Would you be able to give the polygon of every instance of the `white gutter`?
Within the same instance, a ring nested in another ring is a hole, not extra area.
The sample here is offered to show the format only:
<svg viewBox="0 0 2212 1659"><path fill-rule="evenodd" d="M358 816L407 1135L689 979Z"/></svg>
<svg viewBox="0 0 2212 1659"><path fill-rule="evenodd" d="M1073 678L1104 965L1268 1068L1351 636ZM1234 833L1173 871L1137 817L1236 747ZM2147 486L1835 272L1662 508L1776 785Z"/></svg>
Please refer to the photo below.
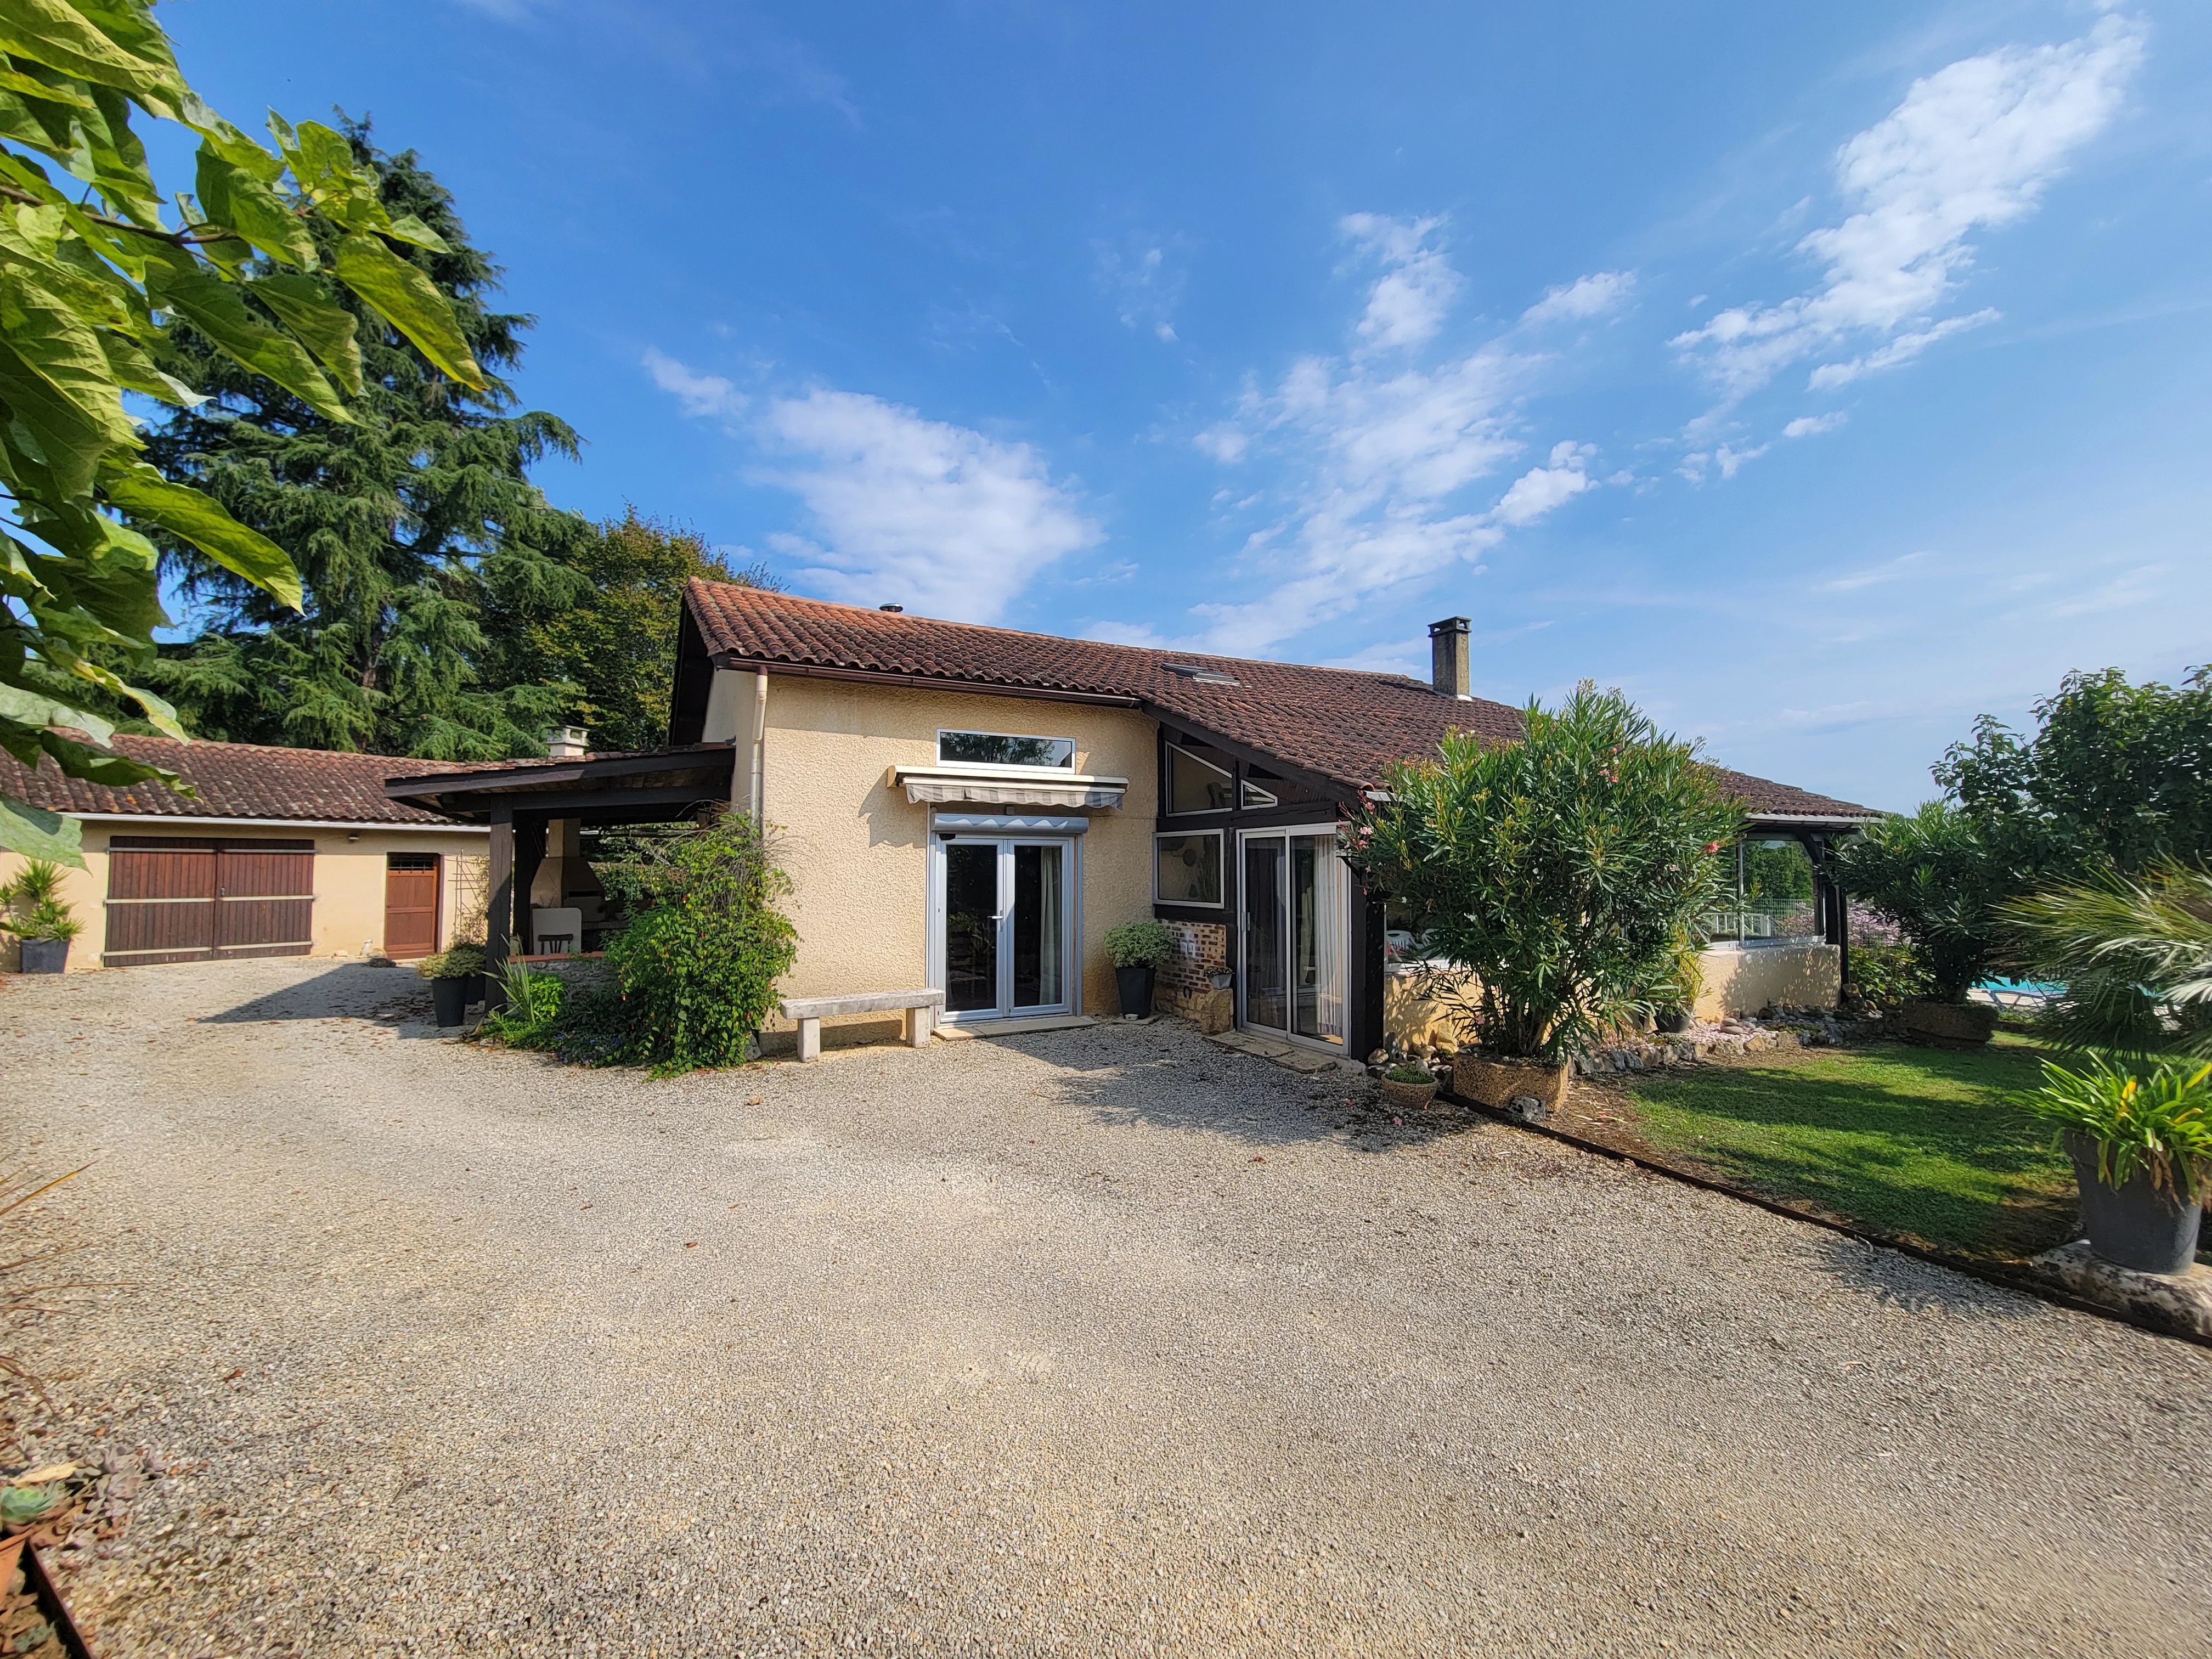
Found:
<svg viewBox="0 0 2212 1659"><path fill-rule="evenodd" d="M362 820L304 820L147 813L138 814L65 811L60 815L88 823L101 822L146 825L230 826L234 827L337 830L356 831L377 830L413 833L453 833L489 836L487 826L449 823L423 823Z"/></svg>

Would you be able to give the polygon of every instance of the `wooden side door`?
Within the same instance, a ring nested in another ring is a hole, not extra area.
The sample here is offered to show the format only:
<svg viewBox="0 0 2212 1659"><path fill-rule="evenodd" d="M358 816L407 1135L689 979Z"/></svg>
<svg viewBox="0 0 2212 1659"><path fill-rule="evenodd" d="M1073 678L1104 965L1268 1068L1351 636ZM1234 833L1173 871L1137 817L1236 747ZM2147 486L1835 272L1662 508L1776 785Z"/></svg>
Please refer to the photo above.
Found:
<svg viewBox="0 0 2212 1659"><path fill-rule="evenodd" d="M437 854L396 854L387 856L384 951L395 960L412 960L436 951L441 873L440 859Z"/></svg>
<svg viewBox="0 0 2212 1659"><path fill-rule="evenodd" d="M104 965L118 967L208 958L215 954L217 905L216 844L213 840L117 836L110 842Z"/></svg>
<svg viewBox="0 0 2212 1659"><path fill-rule="evenodd" d="M217 848L216 951L227 958L308 954L312 949L314 857L312 842L225 842Z"/></svg>

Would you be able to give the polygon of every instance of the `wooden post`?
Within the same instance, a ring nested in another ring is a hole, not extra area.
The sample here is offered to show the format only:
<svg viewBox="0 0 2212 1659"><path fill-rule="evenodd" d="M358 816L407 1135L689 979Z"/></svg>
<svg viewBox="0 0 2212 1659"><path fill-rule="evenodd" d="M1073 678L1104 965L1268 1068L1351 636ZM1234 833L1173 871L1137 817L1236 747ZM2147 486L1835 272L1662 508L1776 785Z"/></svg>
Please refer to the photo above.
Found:
<svg viewBox="0 0 2212 1659"><path fill-rule="evenodd" d="M511 948L514 889L514 830L511 808L495 807L491 810L485 952L487 977L495 979L503 969Z"/></svg>
<svg viewBox="0 0 2212 1659"><path fill-rule="evenodd" d="M532 890L545 856L550 819L544 814L524 814L515 818L514 883L514 936L520 943L523 955L535 951Z"/></svg>

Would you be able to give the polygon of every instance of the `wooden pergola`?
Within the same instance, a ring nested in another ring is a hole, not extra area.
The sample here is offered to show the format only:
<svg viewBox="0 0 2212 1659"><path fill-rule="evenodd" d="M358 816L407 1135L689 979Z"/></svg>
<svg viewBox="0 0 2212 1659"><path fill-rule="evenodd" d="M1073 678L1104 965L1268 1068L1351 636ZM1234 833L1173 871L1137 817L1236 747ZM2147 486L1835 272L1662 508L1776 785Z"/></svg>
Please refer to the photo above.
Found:
<svg viewBox="0 0 2212 1659"><path fill-rule="evenodd" d="M545 856L549 826L556 820L574 819L582 827L681 821L731 804L736 750L729 744L715 743L568 758L496 763L386 780L386 796L460 822L487 824L490 832L486 947L487 972L498 973L520 939L526 953L530 942L530 890Z"/></svg>

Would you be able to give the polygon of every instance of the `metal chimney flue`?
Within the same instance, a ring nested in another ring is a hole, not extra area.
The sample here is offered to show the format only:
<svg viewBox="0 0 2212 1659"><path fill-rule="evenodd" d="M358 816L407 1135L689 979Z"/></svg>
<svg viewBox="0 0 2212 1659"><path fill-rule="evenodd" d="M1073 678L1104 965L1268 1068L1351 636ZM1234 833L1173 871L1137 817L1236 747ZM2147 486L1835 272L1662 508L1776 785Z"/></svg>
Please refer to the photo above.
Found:
<svg viewBox="0 0 2212 1659"><path fill-rule="evenodd" d="M1432 685L1438 694L1460 699L1471 698L1470 622L1466 617L1455 617L1431 623L1429 629L1432 647Z"/></svg>

